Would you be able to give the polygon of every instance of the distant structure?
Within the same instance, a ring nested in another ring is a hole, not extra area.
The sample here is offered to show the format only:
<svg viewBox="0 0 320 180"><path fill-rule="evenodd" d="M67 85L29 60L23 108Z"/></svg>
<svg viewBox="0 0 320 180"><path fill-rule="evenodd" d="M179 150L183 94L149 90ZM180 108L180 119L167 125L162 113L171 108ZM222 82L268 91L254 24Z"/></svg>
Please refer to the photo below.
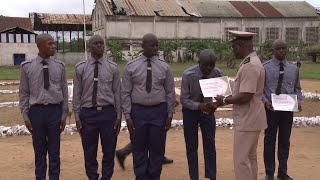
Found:
<svg viewBox="0 0 320 180"><path fill-rule="evenodd" d="M38 13L29 13L29 17L31 18L33 25L34 30L44 33L48 33L52 35L55 39L57 44L57 52L66 52L64 51L73 52L83 52L84 48L83 43L85 39L84 28L84 16L81 14L60 14ZM85 15L86 23L86 29L89 34L92 30L92 24L91 15ZM75 39L77 42L75 47L69 46L71 47L66 47L65 43L67 38L69 42L70 40ZM58 45L60 41L62 43L61 47Z"/></svg>
<svg viewBox="0 0 320 180"><path fill-rule="evenodd" d="M29 18L13 17L0 16L0 66L5 66L18 65L22 62L27 59L33 58L37 52L37 48L35 42L36 34L33 30L31 21Z"/></svg>
<svg viewBox="0 0 320 180"><path fill-rule="evenodd" d="M107 39L115 39L127 41L131 45L140 40L145 33L152 32L156 34L160 39L210 39L214 38L224 40L228 40L230 35L227 30L242 30L257 33L257 35L254 39L254 43L260 43L268 40L272 41L279 38L286 40L290 44L297 44L302 41L309 43L319 43L319 35L320 17L317 10L305 1L235 1L213 0L110 0L96 0L92 15L92 23L93 33L101 35Z"/></svg>

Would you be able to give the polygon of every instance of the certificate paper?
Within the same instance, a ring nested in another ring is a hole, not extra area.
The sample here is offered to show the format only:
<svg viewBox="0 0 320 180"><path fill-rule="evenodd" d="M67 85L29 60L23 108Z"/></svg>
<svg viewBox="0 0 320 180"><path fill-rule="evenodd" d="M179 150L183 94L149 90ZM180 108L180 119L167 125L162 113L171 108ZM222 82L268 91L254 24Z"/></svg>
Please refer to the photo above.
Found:
<svg viewBox="0 0 320 180"><path fill-rule="evenodd" d="M222 77L206 79L203 79L199 80L200 86L204 97L215 97L218 95L228 96L232 94L229 81L228 76L224 76Z"/></svg>
<svg viewBox="0 0 320 180"><path fill-rule="evenodd" d="M272 105L273 105L274 110L279 111L287 111L298 112L298 106L297 95L289 94L283 94L277 95L275 94L271 94Z"/></svg>

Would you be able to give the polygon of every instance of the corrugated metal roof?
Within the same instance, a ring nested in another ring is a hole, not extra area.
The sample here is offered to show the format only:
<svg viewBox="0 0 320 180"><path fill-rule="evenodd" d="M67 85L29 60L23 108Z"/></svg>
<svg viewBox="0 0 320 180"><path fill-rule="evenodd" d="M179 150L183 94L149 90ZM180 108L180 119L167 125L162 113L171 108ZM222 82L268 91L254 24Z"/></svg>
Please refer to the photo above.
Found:
<svg viewBox="0 0 320 180"><path fill-rule="evenodd" d="M262 17L262 15L247 2L245 1L230 1L231 4L241 13L243 17Z"/></svg>
<svg viewBox="0 0 320 180"><path fill-rule="evenodd" d="M202 0L191 0L193 5L197 8L198 12L204 17L241 17L241 16L230 2L226 1L222 1Z"/></svg>
<svg viewBox="0 0 320 180"><path fill-rule="evenodd" d="M81 14L58 14L40 13L36 13L36 14L40 19L42 24L83 24L83 15ZM86 24L92 24L91 15L86 15Z"/></svg>
<svg viewBox="0 0 320 180"><path fill-rule="evenodd" d="M33 29L32 24L30 18L12 17L10 17L0 16L0 29L1 33L2 31L16 27L19 27L26 30L33 32Z"/></svg>
<svg viewBox="0 0 320 180"><path fill-rule="evenodd" d="M319 17L319 16L316 12L315 8L311 6L311 5L304 1L281 1L273 2L269 1L269 5L270 4L282 14L286 17Z"/></svg>
<svg viewBox="0 0 320 180"><path fill-rule="evenodd" d="M264 14L265 17L284 17L284 15L282 14L276 9L267 2L251 2L251 4L257 8L260 12Z"/></svg>
<svg viewBox="0 0 320 180"><path fill-rule="evenodd" d="M102 5L106 16L107 15L113 15L113 13L109 4L107 1L108 0L101 0L99 1Z"/></svg>
<svg viewBox="0 0 320 180"><path fill-rule="evenodd" d="M179 0L181 1L175 0L126 0L126 2L128 6L134 13L134 15L141 16L154 16L158 15L163 16L191 16L186 13L183 10L179 4L180 4L184 7L187 12L191 14L192 13L197 16L201 16L198 12L195 7L193 7L189 0ZM118 1L120 0L116 0L114 1ZM156 10L157 14L155 13Z"/></svg>

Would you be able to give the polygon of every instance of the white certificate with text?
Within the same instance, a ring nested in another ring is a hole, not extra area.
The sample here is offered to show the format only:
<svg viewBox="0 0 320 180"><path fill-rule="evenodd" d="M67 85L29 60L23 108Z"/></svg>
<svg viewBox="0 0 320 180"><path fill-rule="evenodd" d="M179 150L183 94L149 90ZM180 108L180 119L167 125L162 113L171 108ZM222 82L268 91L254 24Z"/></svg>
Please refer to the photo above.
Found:
<svg viewBox="0 0 320 180"><path fill-rule="evenodd" d="M287 111L298 112L298 106L297 95L289 94L281 94L277 95L275 94L271 94L272 105L273 105L274 110L279 111Z"/></svg>
<svg viewBox="0 0 320 180"><path fill-rule="evenodd" d="M218 95L228 96L232 94L228 76L225 76L221 77L207 79L203 79L199 80L200 86L204 97L215 97Z"/></svg>

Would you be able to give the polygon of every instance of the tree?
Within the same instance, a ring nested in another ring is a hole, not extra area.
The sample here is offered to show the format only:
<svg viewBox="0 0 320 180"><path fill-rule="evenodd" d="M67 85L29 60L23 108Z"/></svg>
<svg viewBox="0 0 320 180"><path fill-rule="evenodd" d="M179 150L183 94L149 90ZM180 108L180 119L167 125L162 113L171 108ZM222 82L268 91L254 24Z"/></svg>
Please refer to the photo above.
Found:
<svg viewBox="0 0 320 180"><path fill-rule="evenodd" d="M109 52L110 57L114 58L113 59L113 61L118 62L125 60L124 55L123 51L122 53L123 46L123 42L122 42L118 40L111 40L109 41L108 42L108 46L110 48L106 51Z"/></svg>

